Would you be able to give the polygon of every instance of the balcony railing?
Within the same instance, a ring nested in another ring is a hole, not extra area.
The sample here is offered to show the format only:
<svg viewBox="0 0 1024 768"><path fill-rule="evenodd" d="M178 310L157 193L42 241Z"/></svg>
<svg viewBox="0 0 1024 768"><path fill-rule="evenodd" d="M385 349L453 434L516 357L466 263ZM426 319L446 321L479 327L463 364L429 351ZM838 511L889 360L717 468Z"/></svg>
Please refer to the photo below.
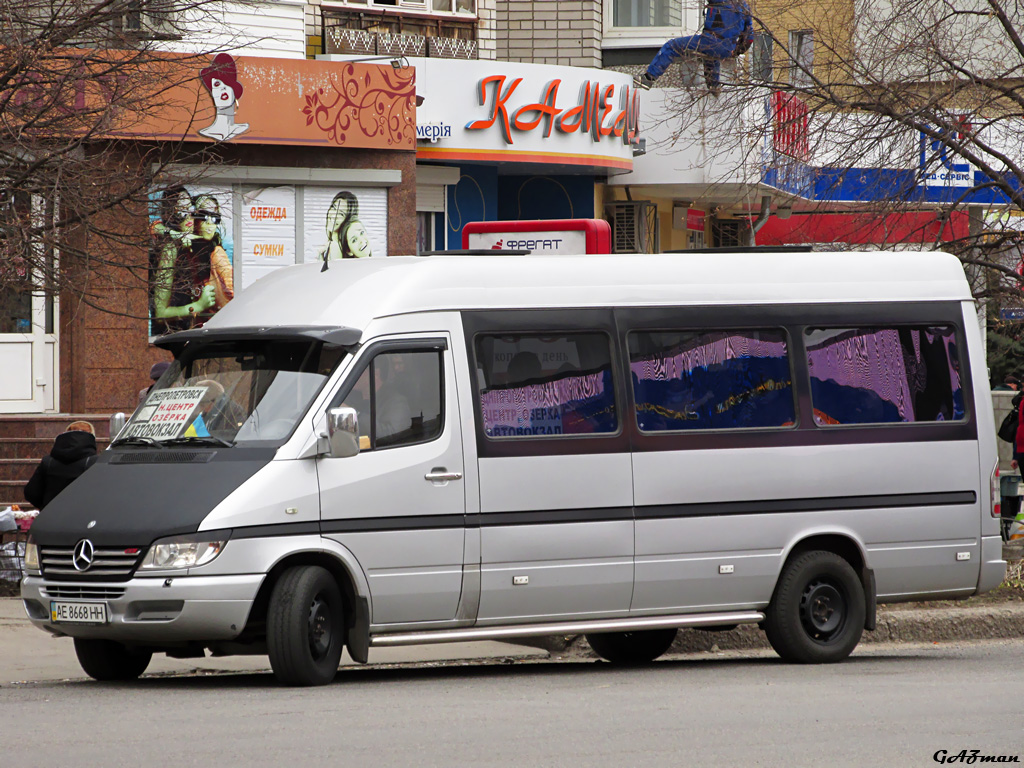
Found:
<svg viewBox="0 0 1024 768"><path fill-rule="evenodd" d="M423 57L471 59L478 58L475 21L449 19L438 17L419 17L339 12L329 13L325 10L323 19L325 30L325 54L385 55L389 54Z"/></svg>

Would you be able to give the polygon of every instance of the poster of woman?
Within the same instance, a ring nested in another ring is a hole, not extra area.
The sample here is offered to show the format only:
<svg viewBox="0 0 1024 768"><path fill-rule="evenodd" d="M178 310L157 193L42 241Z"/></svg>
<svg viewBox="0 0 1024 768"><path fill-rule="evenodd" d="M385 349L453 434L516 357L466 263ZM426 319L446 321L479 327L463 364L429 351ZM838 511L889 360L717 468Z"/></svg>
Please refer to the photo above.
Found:
<svg viewBox="0 0 1024 768"><path fill-rule="evenodd" d="M326 188L307 188L305 196L306 261L319 261L327 265L333 260L345 258L363 258L387 254L387 200L385 191L377 189L359 189L339 190Z"/></svg>
<svg viewBox="0 0 1024 768"><path fill-rule="evenodd" d="M233 250L230 234L231 193L229 189L200 189L184 186L174 186L157 190L150 194L151 208L150 216L152 243L150 255L150 334L154 335L201 326L234 297Z"/></svg>

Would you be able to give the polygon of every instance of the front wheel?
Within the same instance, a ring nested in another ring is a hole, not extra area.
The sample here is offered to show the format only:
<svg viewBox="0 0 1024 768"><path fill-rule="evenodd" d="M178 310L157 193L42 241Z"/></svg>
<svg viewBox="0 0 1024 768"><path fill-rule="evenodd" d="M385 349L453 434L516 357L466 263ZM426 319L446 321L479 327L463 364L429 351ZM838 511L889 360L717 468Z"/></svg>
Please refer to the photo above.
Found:
<svg viewBox="0 0 1024 768"><path fill-rule="evenodd" d="M614 664L625 665L634 665L648 663L659 657L668 651L677 634L677 628L651 630L586 634L585 636L592 649L602 658Z"/></svg>
<svg viewBox="0 0 1024 768"><path fill-rule="evenodd" d="M300 686L323 685L332 682L338 669L344 644L344 624L342 595L336 580L326 569L316 566L299 566L285 570L272 589L267 615L267 644L271 666L276 677L283 684Z"/></svg>
<svg viewBox="0 0 1024 768"><path fill-rule="evenodd" d="M83 670L91 677L99 681L126 681L138 678L147 669L152 657L152 653L132 650L120 643L108 640L76 638L74 644L76 655Z"/></svg>
<svg viewBox="0 0 1024 768"><path fill-rule="evenodd" d="M764 629L771 646L783 660L796 663L833 663L847 658L859 642L865 624L866 602L863 588L856 573L849 563L835 553L824 551L811 551L798 557L787 565L783 571L765 615Z"/></svg>

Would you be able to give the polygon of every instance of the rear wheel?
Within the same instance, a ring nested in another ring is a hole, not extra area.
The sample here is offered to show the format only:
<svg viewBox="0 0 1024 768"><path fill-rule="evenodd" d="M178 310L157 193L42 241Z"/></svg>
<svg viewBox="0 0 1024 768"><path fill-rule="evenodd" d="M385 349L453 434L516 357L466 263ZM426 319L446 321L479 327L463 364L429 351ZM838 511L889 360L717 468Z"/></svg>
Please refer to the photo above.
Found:
<svg viewBox="0 0 1024 768"><path fill-rule="evenodd" d="M76 638L74 644L76 655L83 670L91 677L99 681L125 681L138 678L147 668L152 658L152 653L132 650L120 643L108 640Z"/></svg>
<svg viewBox="0 0 1024 768"><path fill-rule="evenodd" d="M632 665L648 663L661 656L669 649L677 634L676 628L641 631L587 634L586 638L592 649L602 658L614 664L625 665Z"/></svg>
<svg viewBox="0 0 1024 768"><path fill-rule="evenodd" d="M343 603L340 588L332 575L326 569L316 566L297 566L284 571L272 590L267 615L267 644L271 667L278 680L287 685L307 686L327 684L333 680L338 669L344 643Z"/></svg>
<svg viewBox="0 0 1024 768"><path fill-rule="evenodd" d="M847 561L833 552L813 551L799 556L785 567L766 613L764 628L771 647L786 661L798 663L833 663L847 658L859 642L865 624L866 602L863 588L856 573Z"/></svg>

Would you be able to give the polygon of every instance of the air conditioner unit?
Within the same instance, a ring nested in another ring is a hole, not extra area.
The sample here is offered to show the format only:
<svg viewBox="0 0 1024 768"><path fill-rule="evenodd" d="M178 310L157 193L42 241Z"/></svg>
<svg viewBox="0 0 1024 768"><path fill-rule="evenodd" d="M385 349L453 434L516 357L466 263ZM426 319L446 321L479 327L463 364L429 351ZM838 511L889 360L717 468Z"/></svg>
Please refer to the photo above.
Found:
<svg viewBox="0 0 1024 768"><path fill-rule="evenodd" d="M606 204L605 209L606 217L612 225L612 253L655 253L660 251L660 241L657 218L657 206L649 201L628 201Z"/></svg>

